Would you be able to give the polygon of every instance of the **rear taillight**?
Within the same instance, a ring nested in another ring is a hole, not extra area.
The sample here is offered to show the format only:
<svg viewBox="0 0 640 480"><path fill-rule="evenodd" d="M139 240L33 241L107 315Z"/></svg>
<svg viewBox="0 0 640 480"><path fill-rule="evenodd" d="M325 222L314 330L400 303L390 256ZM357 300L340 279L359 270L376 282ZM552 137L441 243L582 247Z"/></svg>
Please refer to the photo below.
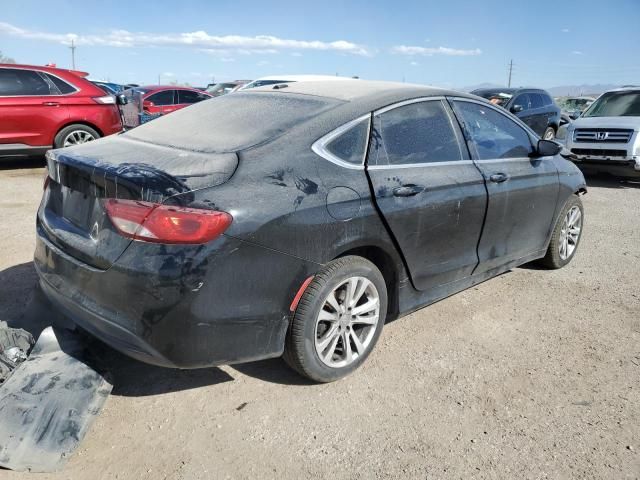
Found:
<svg viewBox="0 0 640 480"><path fill-rule="evenodd" d="M110 95L105 95L107 96L97 97L93 97L93 99L96 103L100 104L104 104L106 105L111 104L115 105L116 104L116 100L114 96Z"/></svg>
<svg viewBox="0 0 640 480"><path fill-rule="evenodd" d="M149 242L171 244L200 244L208 242L216 238L224 232L232 222L232 216L225 212L165 205L141 201L109 199L104 202L106 211L112 223L123 236L137 240Z"/></svg>

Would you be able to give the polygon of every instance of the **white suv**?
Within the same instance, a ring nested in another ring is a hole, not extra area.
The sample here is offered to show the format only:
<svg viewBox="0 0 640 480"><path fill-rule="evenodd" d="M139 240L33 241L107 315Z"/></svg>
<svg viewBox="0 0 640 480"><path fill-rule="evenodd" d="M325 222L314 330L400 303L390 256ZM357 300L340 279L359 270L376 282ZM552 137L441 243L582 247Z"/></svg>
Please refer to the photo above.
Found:
<svg viewBox="0 0 640 480"><path fill-rule="evenodd" d="M567 127L565 144L574 156L574 161L579 165L602 171L616 173L640 175L640 87L630 87L609 91L600 96L582 115Z"/></svg>

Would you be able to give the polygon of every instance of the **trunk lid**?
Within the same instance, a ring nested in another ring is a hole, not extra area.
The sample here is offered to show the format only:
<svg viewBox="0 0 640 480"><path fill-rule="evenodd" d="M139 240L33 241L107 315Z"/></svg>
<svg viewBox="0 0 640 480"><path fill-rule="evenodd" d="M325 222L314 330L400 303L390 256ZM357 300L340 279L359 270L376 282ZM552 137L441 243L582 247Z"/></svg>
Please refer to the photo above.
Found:
<svg viewBox="0 0 640 480"><path fill-rule="evenodd" d="M164 204L171 196L179 195L188 202L191 191L223 184L233 175L238 163L237 153L202 153L179 148L155 145L120 135L110 137L75 147L51 151L46 155L49 180L38 214L38 226L46 239L71 256L98 269L108 269L125 250L132 240L118 234L104 210L102 198L131 199Z"/></svg>

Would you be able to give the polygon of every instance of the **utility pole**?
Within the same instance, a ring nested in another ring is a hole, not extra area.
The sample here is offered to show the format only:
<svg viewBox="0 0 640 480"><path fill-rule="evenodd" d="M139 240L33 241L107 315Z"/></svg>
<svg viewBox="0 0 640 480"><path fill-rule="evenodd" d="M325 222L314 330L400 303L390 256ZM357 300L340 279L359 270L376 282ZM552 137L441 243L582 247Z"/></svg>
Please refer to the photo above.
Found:
<svg viewBox="0 0 640 480"><path fill-rule="evenodd" d="M76 47L74 41L74 39L71 39L71 46L69 47L71 51L72 61L72 69L74 70L76 69L75 62L75 51Z"/></svg>
<svg viewBox="0 0 640 480"><path fill-rule="evenodd" d="M509 65L508 85L508 87L511 87L511 83L513 66L513 59L511 59Z"/></svg>

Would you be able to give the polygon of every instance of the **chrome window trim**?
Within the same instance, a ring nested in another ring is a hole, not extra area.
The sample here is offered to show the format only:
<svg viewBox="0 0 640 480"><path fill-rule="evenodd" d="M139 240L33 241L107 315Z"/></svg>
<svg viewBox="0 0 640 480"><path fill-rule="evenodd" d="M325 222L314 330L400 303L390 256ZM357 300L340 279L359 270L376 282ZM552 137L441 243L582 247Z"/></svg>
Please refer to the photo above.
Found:
<svg viewBox="0 0 640 480"><path fill-rule="evenodd" d="M323 158L339 166L350 169L363 170L367 153L371 126L371 113L367 113L335 129L314 142L311 147L312 151ZM327 149L327 145L342 134L364 121L368 121L365 144L365 150L361 162L357 164L350 163L334 155Z"/></svg>
<svg viewBox="0 0 640 480"><path fill-rule="evenodd" d="M24 97L28 98L45 96L50 97L65 97L77 93L81 91L77 86L65 79L63 79L57 75L53 73L44 71L36 68L19 68L7 66L2 66L0 69L6 69L37 72L39 74L47 74L55 77L74 88L75 91L67 94L60 94L38 95L1 95L0 93L0 98L20 98ZM49 80L42 79L46 82L49 83Z"/></svg>
<svg viewBox="0 0 640 480"><path fill-rule="evenodd" d="M373 112L374 116L382 114L391 110L415 103L419 103L427 101L435 101L437 100L442 101L447 99L443 96L430 96L428 97L420 97L412 99L406 100L378 109Z"/></svg>

